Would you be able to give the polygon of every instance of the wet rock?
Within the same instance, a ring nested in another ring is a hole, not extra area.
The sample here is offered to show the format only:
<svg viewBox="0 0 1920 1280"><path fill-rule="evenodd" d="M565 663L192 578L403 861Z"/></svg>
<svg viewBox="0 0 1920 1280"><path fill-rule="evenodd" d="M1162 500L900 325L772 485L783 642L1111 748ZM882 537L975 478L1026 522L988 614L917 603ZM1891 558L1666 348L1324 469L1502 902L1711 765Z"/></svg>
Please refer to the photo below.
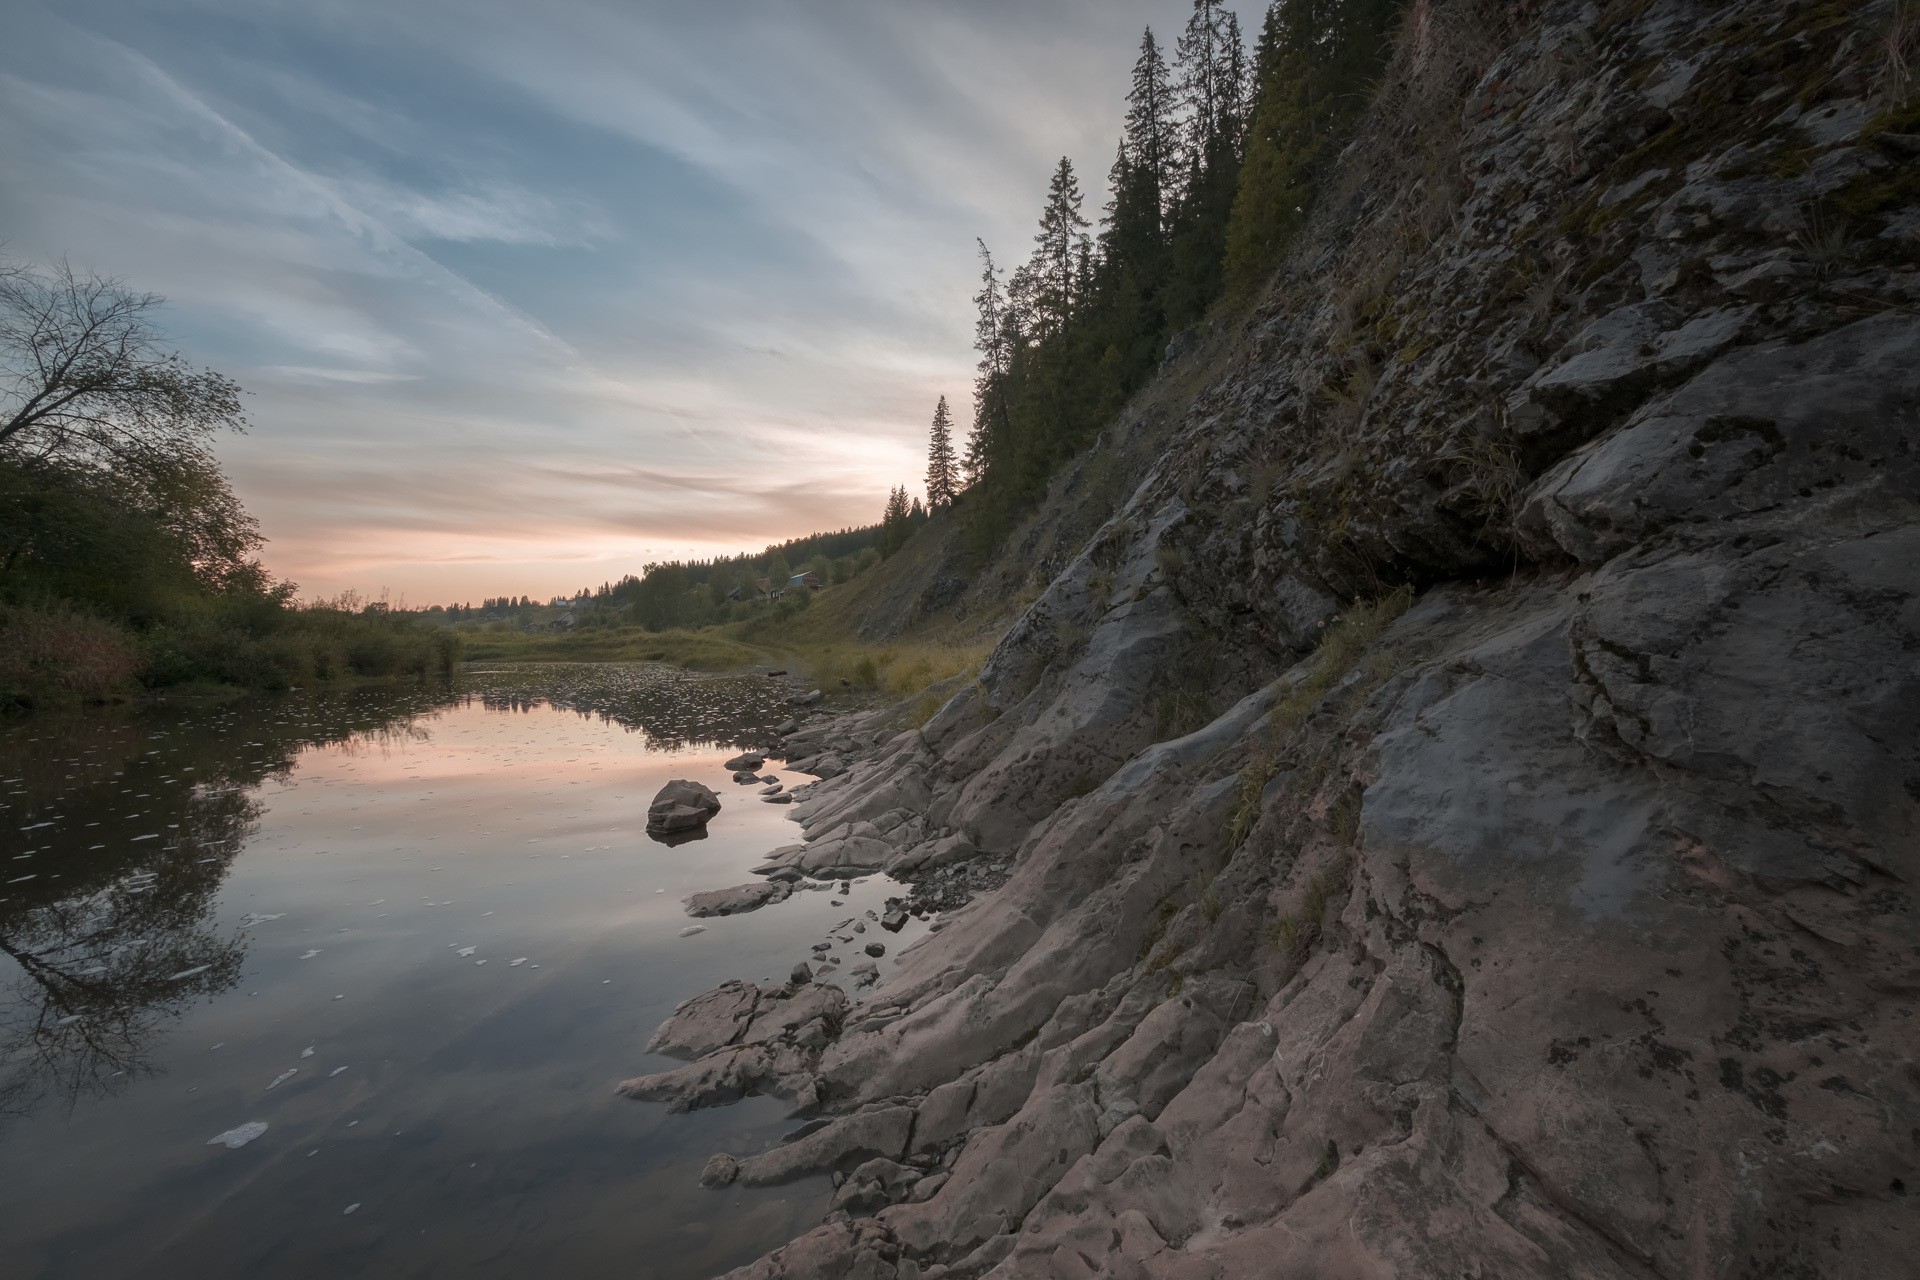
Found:
<svg viewBox="0 0 1920 1280"><path fill-rule="evenodd" d="M721 1153L711 1157L702 1170L699 1181L701 1186L708 1189L721 1189L731 1184L739 1173L739 1162L729 1154Z"/></svg>
<svg viewBox="0 0 1920 1280"><path fill-rule="evenodd" d="M686 914L697 918L738 914L753 911L769 903L783 900L791 890L784 884L771 881L758 881L729 888L693 894L683 900Z"/></svg>
<svg viewBox="0 0 1920 1280"><path fill-rule="evenodd" d="M649 806L647 829L650 834L673 835L704 827L721 806L719 799L712 790L697 782L678 778L665 784Z"/></svg>
<svg viewBox="0 0 1920 1280"><path fill-rule="evenodd" d="M877 958L885 955L886 949L885 944L877 941L867 943L863 949L867 955Z"/></svg>
<svg viewBox="0 0 1920 1280"><path fill-rule="evenodd" d="M731 781L740 784L756 783L760 780L756 772L750 769L734 771L731 775Z"/></svg>
<svg viewBox="0 0 1920 1280"><path fill-rule="evenodd" d="M746 752L725 761L723 767L730 771L739 772L757 772L765 763L766 759L765 755L757 752Z"/></svg>
<svg viewBox="0 0 1920 1280"><path fill-rule="evenodd" d="M791 985L796 986L810 984L813 978L812 968L805 962L798 962L791 971L788 980Z"/></svg>
<svg viewBox="0 0 1920 1280"><path fill-rule="evenodd" d="M724 1048L677 1069L622 1081L617 1092L631 1099L665 1104L670 1112L678 1113L700 1108L733 1103L761 1086L775 1070L773 1054L761 1046Z"/></svg>
<svg viewBox="0 0 1920 1280"><path fill-rule="evenodd" d="M793 798L790 793L783 792L773 795L762 796L763 803L783 805L792 803Z"/></svg>
<svg viewBox="0 0 1920 1280"><path fill-rule="evenodd" d="M750 1187L779 1185L822 1172L853 1159L863 1160L879 1157L895 1160L904 1153L913 1113L906 1107L877 1107L835 1119L826 1126L795 1141L741 1160L739 1182Z"/></svg>

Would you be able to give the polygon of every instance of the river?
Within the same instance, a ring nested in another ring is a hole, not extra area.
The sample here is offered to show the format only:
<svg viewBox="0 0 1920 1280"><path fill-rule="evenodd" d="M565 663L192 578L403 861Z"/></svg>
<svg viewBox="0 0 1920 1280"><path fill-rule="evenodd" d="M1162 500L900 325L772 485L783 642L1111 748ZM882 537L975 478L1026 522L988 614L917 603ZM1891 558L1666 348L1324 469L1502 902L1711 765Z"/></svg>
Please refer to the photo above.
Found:
<svg viewBox="0 0 1920 1280"><path fill-rule="evenodd" d="M0 727L0 1221L9 1277L71 1277L708 1276L753 1258L816 1224L832 1191L824 1178L772 1189L701 1191L696 1176L711 1153L760 1151L796 1126L769 1097L679 1117L613 1095L618 1080L675 1065L642 1047L677 1002L731 977L778 980L837 924L904 890L878 875L843 893L806 892L752 914L691 922L680 907L686 893L741 883L767 850L799 838L788 811L729 781L721 762L738 748L768 744L791 689L759 676L695 677L653 665L609 664L474 672L452 687L263 695L207 706L151 706L17 720ZM675 776L707 782L725 802L704 838L669 846L644 834L646 804Z"/></svg>

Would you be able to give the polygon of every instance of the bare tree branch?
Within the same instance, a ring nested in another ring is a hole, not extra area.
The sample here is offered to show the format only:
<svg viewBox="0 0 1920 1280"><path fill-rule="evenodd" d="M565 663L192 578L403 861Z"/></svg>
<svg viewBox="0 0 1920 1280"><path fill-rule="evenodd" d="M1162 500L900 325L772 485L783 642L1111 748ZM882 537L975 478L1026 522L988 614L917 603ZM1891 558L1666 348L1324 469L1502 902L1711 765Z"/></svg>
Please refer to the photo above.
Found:
<svg viewBox="0 0 1920 1280"><path fill-rule="evenodd" d="M78 273L67 263L45 270L0 260L0 451L31 460L60 460L110 466L123 462L153 462L204 451L205 442L217 431L246 429L239 385L212 370L196 370L168 346L154 315L164 302L158 295L134 292L117 279Z"/></svg>

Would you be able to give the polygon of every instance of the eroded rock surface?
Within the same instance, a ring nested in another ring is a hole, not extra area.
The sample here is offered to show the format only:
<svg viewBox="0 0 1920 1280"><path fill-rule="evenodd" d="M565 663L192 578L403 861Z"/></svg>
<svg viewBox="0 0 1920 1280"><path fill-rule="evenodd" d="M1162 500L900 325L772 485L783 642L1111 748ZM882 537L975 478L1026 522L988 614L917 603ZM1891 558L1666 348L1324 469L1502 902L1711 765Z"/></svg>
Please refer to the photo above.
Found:
<svg viewBox="0 0 1920 1280"><path fill-rule="evenodd" d="M955 889L932 933L889 960L861 1004L731 984L685 1005L655 1041L695 1060L628 1091L697 1106L761 1088L809 1098L829 1122L737 1164L740 1181L839 1174L834 1220L734 1275L755 1280L1034 1278L1875 1277L1912 1271L1920 1154L1920 233L1909 136L1868 58L1890 5L1544 3L1493 10L1433 0L1405 33L1382 104L1345 160L1352 196L1320 214L1232 357L1194 402L1161 465L1020 617L985 665L917 732L876 713L811 723L786 745L822 779L792 792L806 840L772 854L762 872L796 881L879 869ZM1846 242L1811 236L1808 210L1846 208Z"/></svg>

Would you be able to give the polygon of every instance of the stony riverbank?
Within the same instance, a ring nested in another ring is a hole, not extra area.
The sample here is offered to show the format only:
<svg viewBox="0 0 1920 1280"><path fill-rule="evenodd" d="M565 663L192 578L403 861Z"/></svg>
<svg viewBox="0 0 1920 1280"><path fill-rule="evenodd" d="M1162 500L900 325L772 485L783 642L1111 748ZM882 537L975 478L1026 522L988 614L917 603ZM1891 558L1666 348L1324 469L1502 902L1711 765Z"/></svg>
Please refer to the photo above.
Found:
<svg viewBox="0 0 1920 1280"><path fill-rule="evenodd" d="M718 990L686 1004L656 1041L693 1059L626 1091L688 1107L768 1091L821 1120L774 1150L714 1161L708 1181L764 1184L830 1170L842 1180L825 1224L735 1275L741 1280L972 1277L1884 1276L1910 1269L1920 1133L1920 667L1920 194L1910 182L1920 131L1867 54L1891 5L1457 4L1422 4L1335 200L1158 466L922 730L892 731L884 712L818 723L790 740L793 763L833 775L794 792L804 839L771 854L762 873L798 881L885 871L924 883L940 929L880 966L879 986L859 1004L809 981Z"/></svg>

